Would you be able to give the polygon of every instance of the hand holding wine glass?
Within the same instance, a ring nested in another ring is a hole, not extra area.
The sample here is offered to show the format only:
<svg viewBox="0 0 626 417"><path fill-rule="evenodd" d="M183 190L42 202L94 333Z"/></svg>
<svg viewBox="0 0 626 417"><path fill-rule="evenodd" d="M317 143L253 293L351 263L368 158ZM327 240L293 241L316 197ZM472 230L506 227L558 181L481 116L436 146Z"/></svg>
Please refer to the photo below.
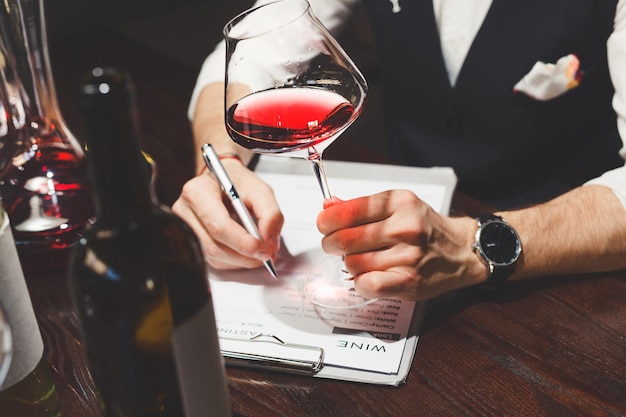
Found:
<svg viewBox="0 0 626 417"><path fill-rule="evenodd" d="M224 29L227 50L225 88L225 105L226 127L232 139L241 146L257 153L303 157L310 160L325 199L332 199L322 164L322 152L359 117L362 111L367 91L366 81L355 65L330 34L313 14L307 0L280 0L248 10L231 20ZM373 302L356 294L349 276L341 271L341 258L335 257L327 263L323 262L310 275L305 286L305 294L314 304L331 308L350 308Z"/></svg>

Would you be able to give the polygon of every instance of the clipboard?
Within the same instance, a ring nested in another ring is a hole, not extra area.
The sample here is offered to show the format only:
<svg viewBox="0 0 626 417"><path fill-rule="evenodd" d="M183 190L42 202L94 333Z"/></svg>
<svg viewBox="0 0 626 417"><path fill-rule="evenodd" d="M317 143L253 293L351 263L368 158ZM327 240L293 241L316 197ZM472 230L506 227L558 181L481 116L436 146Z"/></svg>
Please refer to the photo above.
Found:
<svg viewBox="0 0 626 417"><path fill-rule="evenodd" d="M397 386L405 382L415 355L426 303L391 300L382 300L359 311L329 311L312 306L303 296L300 285L302 277L323 253L320 247L321 234L315 229L314 218L323 206L321 194L308 160L273 156L260 158L255 170L259 176L271 185L285 217L281 251L275 264L280 278L278 283L268 279L264 269L229 271L209 271L221 351L227 366L237 366L364 383ZM349 198L389 189L410 188L440 213L448 214L457 177L450 168L419 168L349 162L327 161L325 165L331 189L339 198Z"/></svg>
<svg viewBox="0 0 626 417"><path fill-rule="evenodd" d="M220 336L221 352L227 365L249 367L263 369L279 370L284 372L314 376L324 367L324 350L320 347L285 342L274 335L260 333L247 338L224 336ZM267 344L272 345L272 349L263 349L262 345L259 349L250 349L250 343L263 345Z"/></svg>

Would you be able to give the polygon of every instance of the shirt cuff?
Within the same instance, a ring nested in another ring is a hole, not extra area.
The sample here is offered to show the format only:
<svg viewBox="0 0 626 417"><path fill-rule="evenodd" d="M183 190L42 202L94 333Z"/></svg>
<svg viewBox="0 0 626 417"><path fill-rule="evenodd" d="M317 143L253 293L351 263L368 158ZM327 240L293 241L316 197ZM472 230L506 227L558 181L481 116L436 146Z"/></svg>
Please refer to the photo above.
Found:
<svg viewBox="0 0 626 417"><path fill-rule="evenodd" d="M622 204L626 211L626 165L606 172L604 174L585 183L585 185L602 185L611 189Z"/></svg>

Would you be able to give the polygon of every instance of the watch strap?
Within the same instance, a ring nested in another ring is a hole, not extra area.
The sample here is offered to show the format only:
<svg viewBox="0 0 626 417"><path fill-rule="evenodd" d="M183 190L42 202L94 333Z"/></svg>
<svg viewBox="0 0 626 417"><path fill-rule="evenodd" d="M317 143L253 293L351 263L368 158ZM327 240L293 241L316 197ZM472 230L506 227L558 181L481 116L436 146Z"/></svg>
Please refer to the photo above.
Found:
<svg viewBox="0 0 626 417"><path fill-rule="evenodd" d="M491 221L497 220L504 221L502 217L494 214L492 213L485 213L477 216L476 219L479 223L479 226L484 223Z"/></svg>
<svg viewBox="0 0 626 417"><path fill-rule="evenodd" d="M486 281L481 284L482 287L486 289L495 289L507 280L515 271L516 264L505 266L494 267L492 263L488 265L490 273Z"/></svg>

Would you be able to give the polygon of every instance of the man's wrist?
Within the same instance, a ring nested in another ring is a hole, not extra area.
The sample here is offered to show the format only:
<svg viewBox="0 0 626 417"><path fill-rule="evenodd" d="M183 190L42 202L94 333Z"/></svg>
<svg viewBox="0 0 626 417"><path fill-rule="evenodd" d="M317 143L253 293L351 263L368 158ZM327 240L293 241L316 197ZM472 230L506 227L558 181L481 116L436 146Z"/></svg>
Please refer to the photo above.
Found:
<svg viewBox="0 0 626 417"><path fill-rule="evenodd" d="M486 281L489 275L488 269L476 254L473 249L473 245L475 241L476 227L476 222L474 218L466 216L453 218L454 222L453 227L458 234L456 238L462 252L461 258L463 266L461 276L461 286L468 286L480 284Z"/></svg>
<svg viewBox="0 0 626 417"><path fill-rule="evenodd" d="M222 152L216 152L219 159L221 163L225 166L230 165L231 163L244 166L249 168L250 164L238 153L234 151L229 150L225 150ZM201 175L209 171L209 170L204 161L204 159L201 159L201 164L198 169L196 175L197 176ZM251 160L254 161L254 159Z"/></svg>
<svg viewBox="0 0 626 417"><path fill-rule="evenodd" d="M237 153L233 152L225 152L227 153L218 154L218 156L219 160L223 162L226 160L231 160L236 161L243 165L246 165L243 160Z"/></svg>

